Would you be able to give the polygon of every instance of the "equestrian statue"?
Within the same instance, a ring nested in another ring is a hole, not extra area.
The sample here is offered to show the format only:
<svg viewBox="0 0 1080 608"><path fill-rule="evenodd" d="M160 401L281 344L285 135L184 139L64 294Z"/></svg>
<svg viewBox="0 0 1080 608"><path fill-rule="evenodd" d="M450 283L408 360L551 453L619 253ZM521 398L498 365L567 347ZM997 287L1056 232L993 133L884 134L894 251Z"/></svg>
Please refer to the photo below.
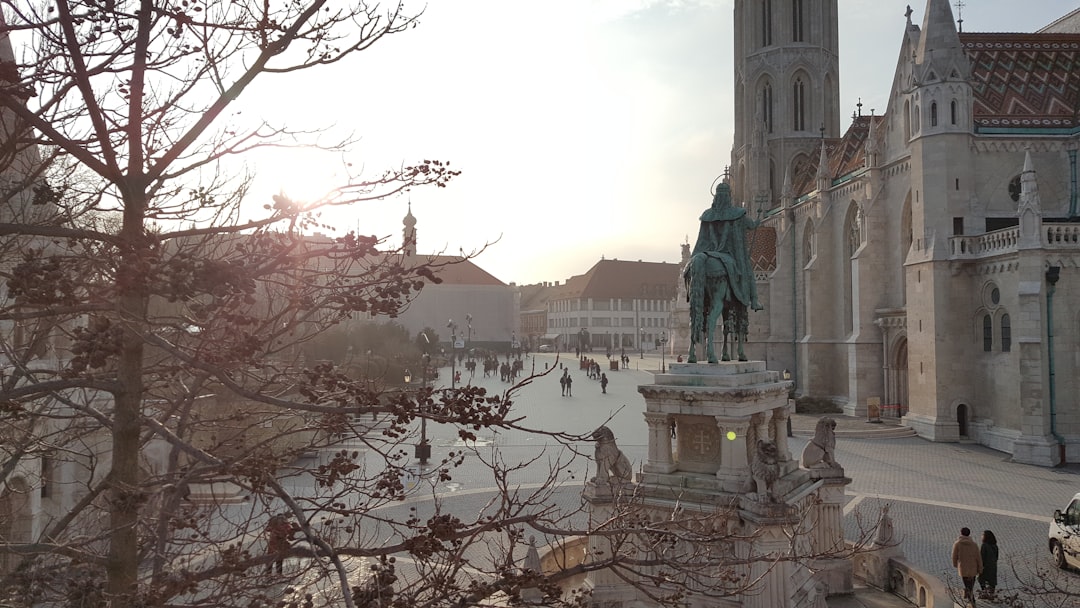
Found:
<svg viewBox="0 0 1080 608"><path fill-rule="evenodd" d="M743 346L748 334L748 310L763 310L757 299L756 285L746 236L747 232L757 228L760 222L746 216L746 209L732 205L729 185L726 181L719 184L713 194L712 206L701 215L697 241L683 273L690 309L691 334L688 362L697 363L697 344L703 337L706 344L706 355L709 363L718 363L714 347L714 334L717 321L724 318L722 359L729 362L729 336L739 361L747 361Z"/></svg>

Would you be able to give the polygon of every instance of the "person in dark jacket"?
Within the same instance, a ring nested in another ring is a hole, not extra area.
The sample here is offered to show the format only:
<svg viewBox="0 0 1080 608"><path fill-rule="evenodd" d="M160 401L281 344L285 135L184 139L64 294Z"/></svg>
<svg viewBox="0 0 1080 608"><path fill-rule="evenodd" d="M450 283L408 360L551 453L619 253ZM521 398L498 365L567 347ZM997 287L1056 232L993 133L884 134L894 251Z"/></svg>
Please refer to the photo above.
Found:
<svg viewBox="0 0 1080 608"><path fill-rule="evenodd" d="M955 567L964 585L964 600L973 607L975 606L975 598L973 589L976 578L982 573L983 565L979 547L971 537L969 528L965 527L960 530L960 535L954 543L951 554L951 563Z"/></svg>
<svg viewBox="0 0 1080 608"><path fill-rule="evenodd" d="M980 552L983 568L978 577L982 597L989 599L994 599L996 593L997 577L998 547L995 535L991 530L984 530L981 540Z"/></svg>

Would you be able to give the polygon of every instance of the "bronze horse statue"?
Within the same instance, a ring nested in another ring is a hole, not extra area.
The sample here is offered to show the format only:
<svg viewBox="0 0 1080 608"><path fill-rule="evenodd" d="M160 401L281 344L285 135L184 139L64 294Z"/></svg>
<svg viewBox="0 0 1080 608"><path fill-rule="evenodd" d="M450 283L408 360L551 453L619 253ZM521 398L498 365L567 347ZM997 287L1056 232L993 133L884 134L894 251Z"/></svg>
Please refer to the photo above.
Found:
<svg viewBox="0 0 1080 608"><path fill-rule="evenodd" d="M736 297L727 268L731 267L731 256L726 253L695 253L690 259L684 271L684 278L687 288L687 298L690 304L690 345L688 362L697 363L697 344L704 338L706 346L706 358L709 363L718 363L714 345L715 328L719 319L724 319L722 361L730 361L729 342L734 347L739 361L746 361L744 346L748 332L748 321L747 306Z"/></svg>

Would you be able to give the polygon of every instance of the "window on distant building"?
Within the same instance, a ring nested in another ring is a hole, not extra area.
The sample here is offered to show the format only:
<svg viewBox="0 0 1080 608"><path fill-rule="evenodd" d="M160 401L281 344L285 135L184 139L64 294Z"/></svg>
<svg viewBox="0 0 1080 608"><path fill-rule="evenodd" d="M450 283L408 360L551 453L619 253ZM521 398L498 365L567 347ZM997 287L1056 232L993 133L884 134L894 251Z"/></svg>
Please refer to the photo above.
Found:
<svg viewBox="0 0 1080 608"><path fill-rule="evenodd" d="M992 323L992 316L986 313L983 317L983 351L988 352L992 351L993 330Z"/></svg>
<svg viewBox="0 0 1080 608"><path fill-rule="evenodd" d="M772 44L772 4L771 0L763 0L762 7L762 20L761 24L762 28L762 46L768 46Z"/></svg>
<svg viewBox="0 0 1080 608"><path fill-rule="evenodd" d="M771 84L766 82L762 90L762 114L765 125L766 132L771 133L773 132L773 100Z"/></svg>
<svg viewBox="0 0 1080 608"><path fill-rule="evenodd" d="M792 40L795 42L803 42L803 0L792 0Z"/></svg>
<svg viewBox="0 0 1080 608"><path fill-rule="evenodd" d="M938 111L936 102L932 102L930 108L930 126L935 128L938 124Z"/></svg>
<svg viewBox="0 0 1080 608"><path fill-rule="evenodd" d="M796 132L805 130L805 117L806 113L805 100L805 85L802 77L797 77L793 84L793 128Z"/></svg>

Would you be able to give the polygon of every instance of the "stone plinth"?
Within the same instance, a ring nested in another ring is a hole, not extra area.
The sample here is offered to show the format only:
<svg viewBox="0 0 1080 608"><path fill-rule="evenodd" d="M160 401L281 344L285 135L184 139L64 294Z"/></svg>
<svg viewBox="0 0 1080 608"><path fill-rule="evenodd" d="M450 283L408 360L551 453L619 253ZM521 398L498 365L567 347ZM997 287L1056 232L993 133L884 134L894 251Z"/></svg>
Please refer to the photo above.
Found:
<svg viewBox="0 0 1080 608"><path fill-rule="evenodd" d="M790 381L780 381L779 372L766 370L763 361L710 364L673 363L669 366L668 373L655 376L655 383L638 387L647 404L645 416L650 431L648 460L643 467L642 481L654 485L699 489L709 492L741 493L750 477L749 468L758 439L769 440L777 446L778 460L784 475L798 468L791 458L786 435Z"/></svg>

